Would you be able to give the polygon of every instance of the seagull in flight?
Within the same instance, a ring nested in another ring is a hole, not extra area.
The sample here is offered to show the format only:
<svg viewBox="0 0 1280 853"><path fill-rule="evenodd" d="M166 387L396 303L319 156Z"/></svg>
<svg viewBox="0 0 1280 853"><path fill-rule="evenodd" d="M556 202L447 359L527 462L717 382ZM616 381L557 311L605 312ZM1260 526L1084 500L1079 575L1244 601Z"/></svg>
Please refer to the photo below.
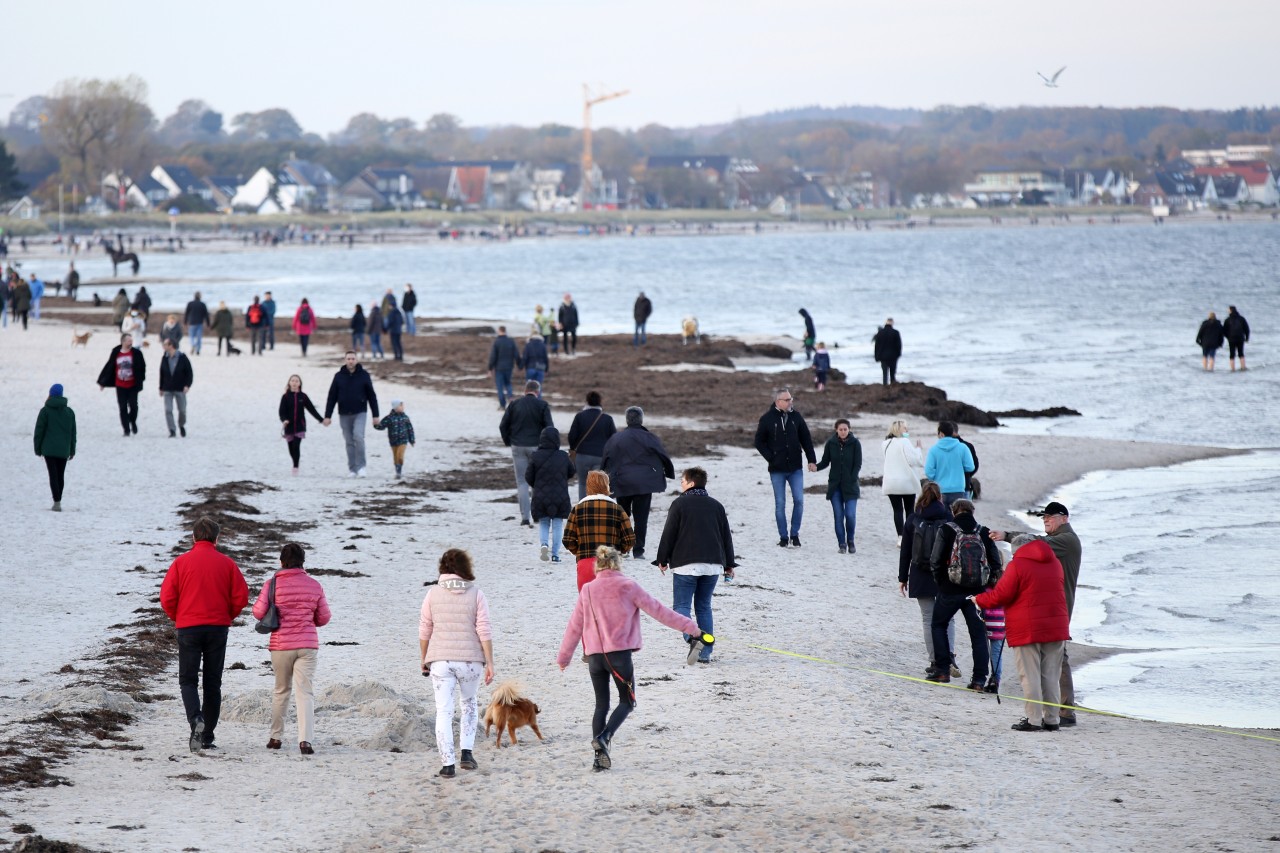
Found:
<svg viewBox="0 0 1280 853"><path fill-rule="evenodd" d="M1044 85L1049 88L1058 88L1058 78L1066 68L1066 66L1064 66L1059 69L1050 77L1046 77L1043 73L1037 72L1037 75L1044 81Z"/></svg>

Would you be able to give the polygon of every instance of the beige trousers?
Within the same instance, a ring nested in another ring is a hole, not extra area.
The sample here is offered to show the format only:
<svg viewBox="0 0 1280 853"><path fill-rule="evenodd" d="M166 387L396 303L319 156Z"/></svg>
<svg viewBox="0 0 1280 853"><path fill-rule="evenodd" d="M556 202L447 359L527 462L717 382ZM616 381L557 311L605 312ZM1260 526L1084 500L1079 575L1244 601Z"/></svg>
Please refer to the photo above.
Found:
<svg viewBox="0 0 1280 853"><path fill-rule="evenodd" d="M1035 643L1014 647L1018 669L1026 703L1026 717L1029 723L1037 726L1043 722L1057 725L1060 721L1060 709L1056 706L1060 701L1060 690L1059 683L1062 672L1062 659L1066 643L1062 641L1047 643Z"/></svg>
<svg viewBox="0 0 1280 853"><path fill-rule="evenodd" d="M298 743L311 742L314 722L314 705L313 682L317 659L317 649L300 649L271 651L271 657L275 679L270 734L271 739L283 740L284 718L291 692L295 693L298 727Z"/></svg>

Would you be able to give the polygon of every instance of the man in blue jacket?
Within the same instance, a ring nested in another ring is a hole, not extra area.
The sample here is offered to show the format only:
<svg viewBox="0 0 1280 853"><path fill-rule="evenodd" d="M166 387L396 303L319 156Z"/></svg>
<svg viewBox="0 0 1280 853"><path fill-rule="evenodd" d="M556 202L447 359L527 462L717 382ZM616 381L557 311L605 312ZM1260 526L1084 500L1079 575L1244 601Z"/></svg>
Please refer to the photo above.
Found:
<svg viewBox="0 0 1280 853"><path fill-rule="evenodd" d="M262 307L265 313L265 331L269 349L274 350L274 322L277 311L277 305L270 291L265 291L265 298L262 303Z"/></svg>
<svg viewBox="0 0 1280 853"><path fill-rule="evenodd" d="M938 425L938 441L929 451L926 459L925 474L927 478L937 483L942 493L943 502L949 507L954 501L966 497L966 474L972 474L976 468L972 455L967 446L956 438L956 427L951 421L941 421Z"/></svg>
<svg viewBox="0 0 1280 853"><path fill-rule="evenodd" d="M802 416L793 410L793 396L789 389L783 388L775 392L774 405L760 418L754 442L755 449L767 460L774 495L775 515L779 537L779 547L800 547L799 532L802 520L804 501L804 458L808 459L808 471L816 471L817 460L810 433ZM793 506L789 537L785 508L786 488L791 488Z"/></svg>
<svg viewBox="0 0 1280 853"><path fill-rule="evenodd" d="M336 406L346 446L349 472L348 477L366 477L365 434L365 425L367 410L372 410L374 427L380 425L379 408L371 377L358 362L356 353L348 350L345 355L345 365L335 374L329 390L323 423L327 428L331 423L331 416Z"/></svg>
<svg viewBox="0 0 1280 853"><path fill-rule="evenodd" d="M491 347L488 362L489 376L494 377L500 409L505 409L509 398L514 398L511 380L512 371L517 367L523 367L523 362L516 344L507 334L506 326L498 326L497 335Z"/></svg>

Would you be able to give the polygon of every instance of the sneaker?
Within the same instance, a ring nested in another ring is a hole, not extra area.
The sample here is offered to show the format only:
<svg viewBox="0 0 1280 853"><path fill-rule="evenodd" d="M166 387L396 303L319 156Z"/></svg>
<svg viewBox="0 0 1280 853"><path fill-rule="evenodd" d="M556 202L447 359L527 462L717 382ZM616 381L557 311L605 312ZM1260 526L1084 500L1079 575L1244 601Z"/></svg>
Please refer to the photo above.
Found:
<svg viewBox="0 0 1280 853"><path fill-rule="evenodd" d="M801 547L801 543L797 535L790 538L790 545L793 547Z"/></svg>
<svg viewBox="0 0 1280 853"><path fill-rule="evenodd" d="M282 747L282 741L278 739L272 738L267 741L266 748L270 750L280 750Z"/></svg>
<svg viewBox="0 0 1280 853"><path fill-rule="evenodd" d="M446 778L454 778L456 774L455 767L454 765L443 766L437 775Z"/></svg>
<svg viewBox="0 0 1280 853"><path fill-rule="evenodd" d="M784 548L789 546L789 540L784 537L779 539L778 546Z"/></svg>
<svg viewBox="0 0 1280 853"><path fill-rule="evenodd" d="M201 750L213 750L218 749L217 744L211 739L207 739L202 742Z"/></svg>
<svg viewBox="0 0 1280 853"><path fill-rule="evenodd" d="M847 550L846 546L841 545L838 549L838 553L842 555L846 554Z"/></svg>
<svg viewBox="0 0 1280 853"><path fill-rule="evenodd" d="M185 426L180 426L179 429L180 435L185 438L187 434L186 431Z"/></svg>
<svg viewBox="0 0 1280 853"><path fill-rule="evenodd" d="M50 511L60 512L62 511L60 501L54 501Z"/></svg>
<svg viewBox="0 0 1280 853"><path fill-rule="evenodd" d="M550 560L550 547L546 544L542 544L540 550L540 559L545 562Z"/></svg>
<svg viewBox="0 0 1280 853"><path fill-rule="evenodd" d="M856 547L852 544L850 544L848 548L848 553L851 555L856 554Z"/></svg>
<svg viewBox="0 0 1280 853"><path fill-rule="evenodd" d="M1011 729L1015 731L1028 732L1038 732L1043 730L1040 725L1031 724L1025 716L1019 722L1012 725Z"/></svg>
<svg viewBox="0 0 1280 853"><path fill-rule="evenodd" d="M170 429L169 433L169 437L172 438L177 436L176 431Z"/></svg>
<svg viewBox="0 0 1280 853"><path fill-rule="evenodd" d="M1077 724L1077 719L1075 715L1067 716L1063 714L1060 718L1060 725L1063 727L1075 727Z"/></svg>
<svg viewBox="0 0 1280 853"><path fill-rule="evenodd" d="M643 550L633 550L632 555L631 555L633 559L642 560L646 557Z"/></svg>
<svg viewBox="0 0 1280 853"><path fill-rule="evenodd" d="M1041 724L1044 731L1055 732L1059 731L1060 724L1056 724L1045 722Z"/></svg>
<svg viewBox="0 0 1280 853"><path fill-rule="evenodd" d="M136 424L137 423L131 423L131 429L132 433L136 435L138 432L138 428Z"/></svg>
<svg viewBox="0 0 1280 853"><path fill-rule="evenodd" d="M951 677L958 678L962 677L962 672L953 660L950 667L950 673Z"/></svg>
<svg viewBox="0 0 1280 853"><path fill-rule="evenodd" d="M459 764L462 769L469 770L473 770L478 769L478 764L474 758L472 750L461 750L461 756Z"/></svg>
<svg viewBox="0 0 1280 853"><path fill-rule="evenodd" d="M531 521L527 519L521 520L521 526L527 527L531 527L533 526Z"/></svg>
<svg viewBox="0 0 1280 853"><path fill-rule="evenodd" d="M345 476L348 478L356 478L357 476L356 472L352 471L351 471Z"/></svg>
<svg viewBox="0 0 1280 853"><path fill-rule="evenodd" d="M602 734L592 739L592 745L594 752L594 765L597 769L606 770L611 768L611 759L609 750L610 740Z"/></svg>
<svg viewBox="0 0 1280 853"><path fill-rule="evenodd" d="M966 689L974 692L983 693L985 692L985 685L980 681L973 681L968 684Z"/></svg>
<svg viewBox="0 0 1280 853"><path fill-rule="evenodd" d="M997 681L989 680L988 681L983 689L984 692L990 694L998 694L999 690L999 684Z"/></svg>
<svg viewBox="0 0 1280 853"><path fill-rule="evenodd" d="M366 468L362 467L356 473L357 477L363 478L367 476Z"/></svg>
<svg viewBox="0 0 1280 853"><path fill-rule="evenodd" d="M189 748L192 753L198 753L201 749L203 745L203 736L205 728L205 723L201 715L197 715L192 725L189 743Z"/></svg>
<svg viewBox="0 0 1280 853"><path fill-rule="evenodd" d="M293 468L292 469L292 476L296 477L299 476L299 468L295 467Z"/></svg>
<svg viewBox="0 0 1280 853"><path fill-rule="evenodd" d="M927 676L925 680L930 682L944 684L950 683L951 678L950 673L935 671Z"/></svg>
<svg viewBox="0 0 1280 853"><path fill-rule="evenodd" d="M556 563L557 563L561 562L561 558L558 556L552 556L551 558L551 562Z"/></svg>
<svg viewBox="0 0 1280 853"><path fill-rule="evenodd" d="M300 753L304 755L314 755L314 749L310 743L304 741L299 744Z"/></svg>
<svg viewBox="0 0 1280 853"><path fill-rule="evenodd" d="M689 646L689 651L686 658L687 665L693 665L699 658L702 652L705 648L705 644L700 636L694 636L689 638L688 642Z"/></svg>

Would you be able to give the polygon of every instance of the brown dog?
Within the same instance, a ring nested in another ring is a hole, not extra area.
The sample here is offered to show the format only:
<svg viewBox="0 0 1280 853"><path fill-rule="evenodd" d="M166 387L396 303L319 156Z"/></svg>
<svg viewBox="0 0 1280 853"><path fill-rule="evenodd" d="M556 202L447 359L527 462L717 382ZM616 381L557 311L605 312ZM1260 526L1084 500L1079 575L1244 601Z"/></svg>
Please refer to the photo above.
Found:
<svg viewBox="0 0 1280 853"><path fill-rule="evenodd" d="M485 737L489 735L491 727L496 726L497 730L496 746L501 749L501 740L504 728L508 733L511 744L518 744L515 733L517 728L524 726L531 727L538 739L543 740L536 719L541 710L535 703L519 694L519 686L517 682L507 681L498 686L494 691L484 715L485 729Z"/></svg>
<svg viewBox="0 0 1280 853"><path fill-rule="evenodd" d="M92 330L82 334L78 334L73 331L73 336L72 347L79 346L87 348L87 344L93 334Z"/></svg>

